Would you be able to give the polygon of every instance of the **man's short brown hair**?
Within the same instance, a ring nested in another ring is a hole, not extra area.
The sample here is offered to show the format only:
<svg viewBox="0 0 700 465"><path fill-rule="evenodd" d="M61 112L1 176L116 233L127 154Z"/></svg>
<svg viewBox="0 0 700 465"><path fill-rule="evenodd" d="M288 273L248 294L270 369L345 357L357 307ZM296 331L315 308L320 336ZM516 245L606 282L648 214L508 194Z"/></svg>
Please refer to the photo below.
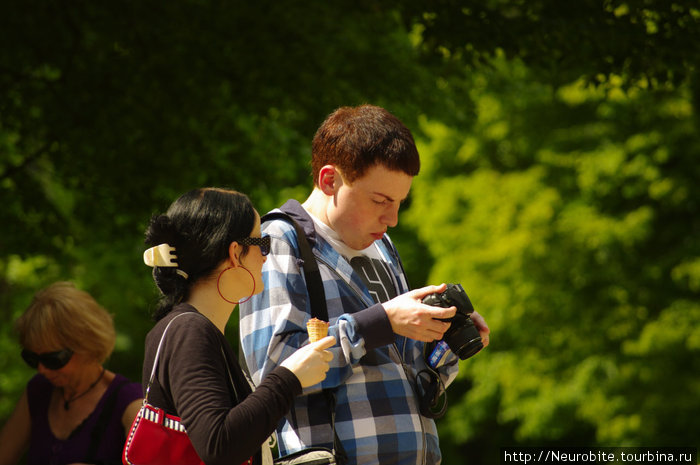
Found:
<svg viewBox="0 0 700 465"><path fill-rule="evenodd" d="M318 183L320 170L323 166L331 164L336 166L350 183L364 175L368 169L376 165L382 165L388 169L403 172L411 176L417 175L420 169L420 158L412 134L400 120L383 108L371 105L362 105L357 107L340 107L328 116L316 132L312 144L312 172L314 184Z"/></svg>

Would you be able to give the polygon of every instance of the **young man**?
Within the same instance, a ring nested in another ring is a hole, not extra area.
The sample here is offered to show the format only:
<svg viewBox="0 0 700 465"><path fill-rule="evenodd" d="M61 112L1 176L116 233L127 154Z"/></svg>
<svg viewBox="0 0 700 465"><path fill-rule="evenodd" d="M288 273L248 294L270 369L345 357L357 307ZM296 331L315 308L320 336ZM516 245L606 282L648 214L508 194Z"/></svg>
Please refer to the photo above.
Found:
<svg viewBox="0 0 700 465"><path fill-rule="evenodd" d="M427 295L445 290L445 284L410 291L397 251L386 234L387 228L397 225L399 205L408 195L413 177L419 173L419 156L411 133L398 119L382 108L364 105L356 108L342 107L331 114L317 131L312 146L313 191L302 205L291 199L282 208L302 227L314 253L322 277L330 322L329 333L338 339L328 376L322 384L304 391L278 431L280 453L286 454L311 446L331 447L333 440L330 406L320 389L331 389L335 394L335 429L351 464L439 464L441 459L435 422L421 413L416 377L425 369L424 343L440 339L451 324L438 320L452 317L457 309L423 305L420 300ZM309 295L303 273L296 231L288 221L274 220L263 224L263 231L272 237L272 251L263 268L264 291L242 305L240 326L243 352L255 383L308 340L305 324L311 317ZM457 357L450 353L437 371L446 387L458 373ZM472 317L487 345L489 331L482 317L475 313Z"/></svg>

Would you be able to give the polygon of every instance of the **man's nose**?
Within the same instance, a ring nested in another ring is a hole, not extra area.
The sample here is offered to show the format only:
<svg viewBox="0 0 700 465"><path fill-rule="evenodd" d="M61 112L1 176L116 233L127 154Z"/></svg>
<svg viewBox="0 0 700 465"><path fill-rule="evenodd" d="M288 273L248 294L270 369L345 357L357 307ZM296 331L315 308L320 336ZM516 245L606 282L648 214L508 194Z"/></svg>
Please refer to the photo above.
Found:
<svg viewBox="0 0 700 465"><path fill-rule="evenodd" d="M399 206L398 202L396 205L392 205L388 207L382 215L381 222L389 227L395 227L398 223L398 214Z"/></svg>

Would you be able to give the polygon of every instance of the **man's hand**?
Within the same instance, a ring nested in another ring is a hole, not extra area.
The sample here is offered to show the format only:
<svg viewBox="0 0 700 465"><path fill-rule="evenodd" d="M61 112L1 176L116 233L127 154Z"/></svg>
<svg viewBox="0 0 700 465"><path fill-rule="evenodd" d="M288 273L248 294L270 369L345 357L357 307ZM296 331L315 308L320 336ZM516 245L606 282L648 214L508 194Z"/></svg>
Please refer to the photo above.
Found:
<svg viewBox="0 0 700 465"><path fill-rule="evenodd" d="M484 348L489 345L489 338L490 330L484 318L478 312L474 311L469 315L472 321L479 332L481 337Z"/></svg>
<svg viewBox="0 0 700 465"><path fill-rule="evenodd" d="M446 330L450 327L450 323L437 320L450 318L455 315L456 307L445 308L426 305L420 301L429 294L444 292L447 285L443 283L439 286L428 286L408 292L386 302L383 305L395 333L418 341L429 342L441 339Z"/></svg>

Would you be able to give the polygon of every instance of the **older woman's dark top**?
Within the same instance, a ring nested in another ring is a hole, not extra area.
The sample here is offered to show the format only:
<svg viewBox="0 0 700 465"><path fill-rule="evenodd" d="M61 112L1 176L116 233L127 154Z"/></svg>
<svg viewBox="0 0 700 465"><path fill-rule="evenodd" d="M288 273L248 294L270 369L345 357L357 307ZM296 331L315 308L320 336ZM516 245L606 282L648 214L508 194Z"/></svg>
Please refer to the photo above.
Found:
<svg viewBox="0 0 700 465"><path fill-rule="evenodd" d="M134 401L142 397L141 385L130 381L122 375L117 374L88 418L75 429L66 440L56 438L49 427L48 418L48 409L54 387L42 374L36 374L27 385L27 393L31 422L31 435L27 465L58 465L76 463L111 464L120 464L126 434L122 422L122 417L127 406Z"/></svg>
<svg viewBox="0 0 700 465"><path fill-rule="evenodd" d="M176 319L168 330L161 351L154 383L147 398L150 403L180 417L197 452L207 465L242 463L253 455L255 463L260 463L260 448L292 405L294 398L301 393L302 388L296 376L286 368L280 366L272 372L252 391L227 340L214 324L188 304L180 304L154 326L146 338L143 377L144 392L150 376L156 351L163 332L170 320L184 312L193 313Z"/></svg>

